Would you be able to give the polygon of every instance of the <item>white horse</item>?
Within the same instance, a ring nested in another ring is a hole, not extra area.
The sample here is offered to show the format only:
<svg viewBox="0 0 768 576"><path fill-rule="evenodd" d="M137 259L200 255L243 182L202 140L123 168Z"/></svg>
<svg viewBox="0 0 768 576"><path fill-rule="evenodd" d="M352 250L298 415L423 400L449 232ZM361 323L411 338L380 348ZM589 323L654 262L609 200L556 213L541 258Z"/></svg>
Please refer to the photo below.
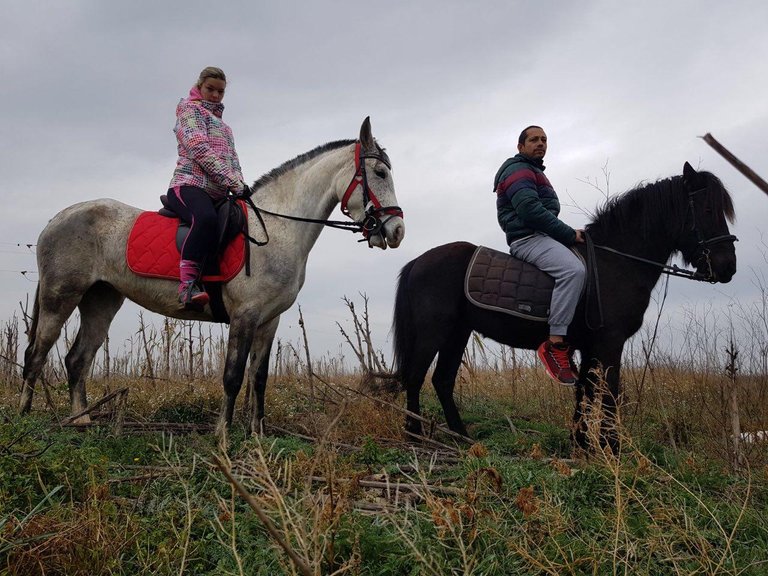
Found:
<svg viewBox="0 0 768 576"><path fill-rule="evenodd" d="M304 282L308 255L335 206L342 202L342 211L360 225L370 245L382 248L399 246L406 230L397 204L388 156L372 137L369 118L362 123L359 140L330 142L283 164L258 180L253 187L253 202L261 211L269 241L267 245L250 249L250 277L243 271L223 286L222 297L230 318L229 338L223 380L225 394L216 431L221 435L231 423L236 399L241 387L247 359L251 355L252 380L274 337L280 314L292 305ZM39 278L23 371L24 384L19 405L21 413L30 411L35 384L50 350L60 335L62 326L77 307L80 313L80 329L66 359L72 416L87 410L85 377L97 351L105 339L114 317L126 297L147 309L174 318L213 321L209 307L200 313L179 308L176 281L141 277L131 272L126 263L126 241L141 210L108 198L75 204L58 213L41 233L37 246ZM249 236L264 238L264 229L249 209ZM251 421L251 430L257 430L255 411Z"/></svg>

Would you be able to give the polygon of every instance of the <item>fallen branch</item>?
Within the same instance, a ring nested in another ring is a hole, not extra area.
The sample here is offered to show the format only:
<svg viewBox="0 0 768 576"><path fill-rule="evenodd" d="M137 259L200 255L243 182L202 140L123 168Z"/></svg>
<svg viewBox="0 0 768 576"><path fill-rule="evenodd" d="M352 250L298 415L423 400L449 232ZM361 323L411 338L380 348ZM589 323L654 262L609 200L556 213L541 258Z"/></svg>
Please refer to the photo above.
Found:
<svg viewBox="0 0 768 576"><path fill-rule="evenodd" d="M454 487L423 484L404 483L375 481L371 480L357 480L356 482L360 487L367 488L381 489L389 491L400 492L404 491L418 494L421 491L426 490L430 492L455 496L461 496L467 492L463 489ZM324 483L328 483L327 478L312 475L309 479L313 482ZM346 483L353 481L348 479L337 479L335 482Z"/></svg>
<svg viewBox="0 0 768 576"><path fill-rule="evenodd" d="M721 144L709 133L701 138L740 172L761 190L768 195L768 183Z"/></svg>
<svg viewBox="0 0 768 576"><path fill-rule="evenodd" d="M408 437L415 439L421 442L426 443L451 452L455 454L462 454L461 450L457 448L440 442L428 437L414 433L406 430L405 433Z"/></svg>
<svg viewBox="0 0 768 576"><path fill-rule="evenodd" d="M88 415L98 408L119 395L128 393L128 387L124 387L116 391L106 395L84 410L63 420L61 425L66 425L72 423L77 419L83 416Z"/></svg>
<svg viewBox="0 0 768 576"><path fill-rule="evenodd" d="M364 501L352 501L350 503L351 507L364 513L388 513L395 512L397 508L390 505L373 503Z"/></svg>
<svg viewBox="0 0 768 576"><path fill-rule="evenodd" d="M210 432L214 430L215 426L210 424L178 423L168 422L123 422L123 431L148 432L167 432L180 434L198 432L196 433ZM111 423L92 421L84 423L72 423L62 424L66 427L81 429L111 425Z"/></svg>
<svg viewBox="0 0 768 576"><path fill-rule="evenodd" d="M142 475L137 475L128 477L120 478L113 478L107 480L107 484L110 485L123 483L127 483L138 482L157 479L164 477L172 472L164 473L157 473L153 473Z"/></svg>
<svg viewBox="0 0 768 576"><path fill-rule="evenodd" d="M295 432L273 425L266 425L265 429L282 433L315 443L320 442L320 438L315 437ZM334 446L356 451L360 450L360 447L338 442L326 442L329 444Z"/></svg>

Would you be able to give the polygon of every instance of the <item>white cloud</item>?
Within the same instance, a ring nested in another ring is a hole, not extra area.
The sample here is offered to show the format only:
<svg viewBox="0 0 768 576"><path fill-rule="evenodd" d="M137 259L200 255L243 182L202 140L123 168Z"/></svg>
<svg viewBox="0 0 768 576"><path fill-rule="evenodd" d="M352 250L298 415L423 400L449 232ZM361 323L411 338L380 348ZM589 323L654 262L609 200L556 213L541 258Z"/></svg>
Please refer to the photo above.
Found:
<svg viewBox="0 0 768 576"><path fill-rule="evenodd" d="M677 174L686 160L718 174L733 193L739 220L736 226L740 272L722 293L745 299L755 292L747 270L766 266L759 249L768 200L696 137L710 131L757 171L768 178L768 107L765 103L768 79L763 70L768 38L762 31L768 6L755 0L731 5L710 1L623 3L600 1L556 6L521 2L396 2L368 6L344 1L268 4L229 2L211 11L207 2L131 3L69 2L59 5L30 0L13 0L6 9L8 24L0 42L2 56L0 170L5 208L0 215L0 247L34 241L48 219L67 204L107 195L152 210L168 182L175 158L173 109L204 65L220 65L230 78L225 118L233 125L246 178L251 180L290 158L327 141L356 137L362 117L371 114L375 133L392 156L398 198L406 213L407 237L400 250L371 254L343 232L325 231L310 258L306 286L298 298L319 348L337 349L339 338L333 320L346 317L341 297L367 292L378 329L388 327L397 272L408 260L436 244L463 239L503 248L503 236L497 226L491 182L499 163L514 152L517 134L528 123L541 123L550 135L548 174L561 195L589 211L602 199L600 193L581 180L598 177L608 160L611 192L618 193L640 182ZM0 318L10 316L33 285L18 272L36 268L30 253L0 253L5 298L0 303ZM677 281L672 284L673 302L713 298L712 288ZM135 310L119 315L115 330L135 330ZM562 216L575 226L585 223L580 211L567 208ZM285 321L280 334L296 335L296 324Z"/></svg>

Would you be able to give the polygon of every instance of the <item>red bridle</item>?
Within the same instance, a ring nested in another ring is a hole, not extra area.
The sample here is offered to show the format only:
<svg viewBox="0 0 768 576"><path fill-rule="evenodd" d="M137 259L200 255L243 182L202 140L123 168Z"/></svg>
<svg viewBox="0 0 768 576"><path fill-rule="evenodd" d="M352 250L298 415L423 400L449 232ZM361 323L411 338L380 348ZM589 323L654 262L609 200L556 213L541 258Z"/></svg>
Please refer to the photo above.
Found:
<svg viewBox="0 0 768 576"><path fill-rule="evenodd" d="M382 207L381 203L369 186L364 161L367 157L379 160L391 170L391 166L385 156L381 154L371 153L361 154L361 142L357 141L355 145L355 172L346 190L341 202L341 210L343 214L353 219L349 211L348 202L352 194L358 186L362 188L363 204L365 212L362 227L362 234L366 240L373 234L383 235L382 228L392 217L403 217L403 212L399 206L386 206ZM382 221L381 215L388 215L389 217Z"/></svg>

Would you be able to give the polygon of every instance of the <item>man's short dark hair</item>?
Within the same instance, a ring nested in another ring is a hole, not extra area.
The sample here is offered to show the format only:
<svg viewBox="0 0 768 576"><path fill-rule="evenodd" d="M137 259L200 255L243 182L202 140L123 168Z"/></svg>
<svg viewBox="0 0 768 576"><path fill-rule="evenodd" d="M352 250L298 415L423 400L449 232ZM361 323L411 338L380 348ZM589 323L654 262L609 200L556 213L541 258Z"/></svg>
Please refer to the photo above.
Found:
<svg viewBox="0 0 768 576"><path fill-rule="evenodd" d="M539 126L535 125L533 125L526 127L520 134L518 140L518 144L520 145L524 144L527 137L527 131L532 128L538 128L543 130L544 129Z"/></svg>

